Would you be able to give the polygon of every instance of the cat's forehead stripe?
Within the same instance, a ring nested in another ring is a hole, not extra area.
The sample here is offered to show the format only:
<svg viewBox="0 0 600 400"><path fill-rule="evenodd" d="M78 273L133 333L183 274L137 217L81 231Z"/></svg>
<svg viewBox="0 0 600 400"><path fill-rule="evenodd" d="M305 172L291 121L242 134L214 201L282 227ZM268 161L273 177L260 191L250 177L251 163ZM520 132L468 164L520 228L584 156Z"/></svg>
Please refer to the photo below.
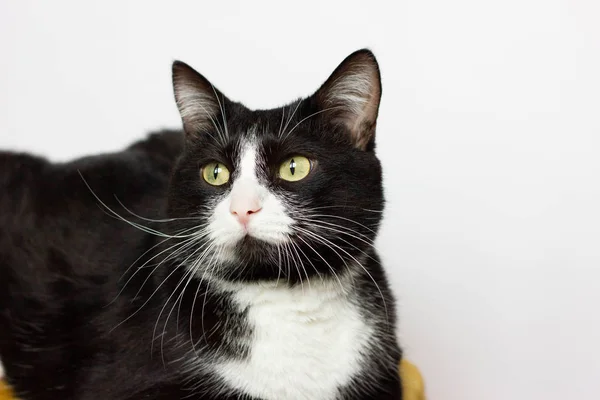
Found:
<svg viewBox="0 0 600 400"><path fill-rule="evenodd" d="M242 141L241 146L240 159L238 168L240 172L239 177L248 179L257 180L256 168L258 163L257 156L258 153L257 148L257 143L254 136L250 136Z"/></svg>

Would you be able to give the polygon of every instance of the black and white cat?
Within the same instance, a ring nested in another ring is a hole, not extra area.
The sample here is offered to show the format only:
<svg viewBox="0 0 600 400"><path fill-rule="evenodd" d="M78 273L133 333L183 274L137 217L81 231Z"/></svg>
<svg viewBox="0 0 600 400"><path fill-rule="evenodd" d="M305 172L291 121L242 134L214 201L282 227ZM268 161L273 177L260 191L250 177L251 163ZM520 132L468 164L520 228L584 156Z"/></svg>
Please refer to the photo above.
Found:
<svg viewBox="0 0 600 400"><path fill-rule="evenodd" d="M26 154L0 153L0 353L7 379L21 399L259 399L266 400L401 399L401 385L397 368L402 354L397 344L394 300L373 245L382 216L384 202L380 164L374 152L376 122L381 92L379 68L372 53L364 49L349 55L314 95L277 109L253 111L228 99L202 76L181 61L173 64L174 91L185 132L161 132L118 153L81 159L60 165Z"/></svg>

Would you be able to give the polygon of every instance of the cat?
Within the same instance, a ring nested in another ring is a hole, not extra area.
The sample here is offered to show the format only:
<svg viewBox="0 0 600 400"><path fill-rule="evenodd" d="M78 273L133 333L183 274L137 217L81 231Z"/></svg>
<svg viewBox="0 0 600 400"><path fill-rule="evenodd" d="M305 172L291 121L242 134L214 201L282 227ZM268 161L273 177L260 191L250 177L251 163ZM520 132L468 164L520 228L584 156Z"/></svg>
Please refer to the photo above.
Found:
<svg viewBox="0 0 600 400"><path fill-rule="evenodd" d="M176 60L173 65L173 87L184 130L157 132L117 153L88 157L65 163L52 163L35 155L0 152L0 355L8 381L20 399L132 400L136 399L389 400L402 398L398 366L402 353L396 337L395 302L374 245L384 206L381 165L375 153L375 130L382 88L378 63L370 50L360 50L348 56L313 95L272 110L251 110L229 99L193 68Z"/></svg>

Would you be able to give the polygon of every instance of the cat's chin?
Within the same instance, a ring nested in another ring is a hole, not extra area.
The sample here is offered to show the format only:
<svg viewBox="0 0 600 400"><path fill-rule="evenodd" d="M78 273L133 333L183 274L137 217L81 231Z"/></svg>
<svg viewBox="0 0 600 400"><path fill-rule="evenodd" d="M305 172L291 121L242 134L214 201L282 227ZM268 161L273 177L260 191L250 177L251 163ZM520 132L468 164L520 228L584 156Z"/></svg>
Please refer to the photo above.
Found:
<svg viewBox="0 0 600 400"><path fill-rule="evenodd" d="M249 235L246 235L234 243L230 243L223 245L217 250L215 252L215 257L225 263L239 263L250 264L256 261L262 261L277 255L277 244Z"/></svg>
<svg viewBox="0 0 600 400"><path fill-rule="evenodd" d="M236 243L224 245L215 251L214 256L214 260L221 266L214 271L218 280L233 281L264 280L276 279L280 273L279 270L279 265L282 261L281 257L285 257L283 254L283 250L279 249L277 244L254 237L250 235L246 235Z"/></svg>
<svg viewBox="0 0 600 400"><path fill-rule="evenodd" d="M236 254L240 260L249 261L263 261L277 251L277 245L250 235L245 235L231 250Z"/></svg>

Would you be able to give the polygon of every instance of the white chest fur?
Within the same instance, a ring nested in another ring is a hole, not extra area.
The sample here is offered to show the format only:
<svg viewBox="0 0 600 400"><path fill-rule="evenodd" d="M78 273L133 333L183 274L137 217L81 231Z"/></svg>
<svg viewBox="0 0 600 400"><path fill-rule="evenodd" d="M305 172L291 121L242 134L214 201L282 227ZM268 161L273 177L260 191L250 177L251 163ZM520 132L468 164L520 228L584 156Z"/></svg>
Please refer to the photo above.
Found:
<svg viewBox="0 0 600 400"><path fill-rule="evenodd" d="M288 288L259 285L241 288L235 292L235 300L241 309L247 309L249 322L253 330L253 336L249 339L250 353L248 360L228 362L217 366L218 373L230 386L241 390L247 394L269 400L322 400L335 399L339 387L349 383L350 379L361 370L361 359L366 350L372 330L363 320L356 308L341 291L337 281L311 283L311 288L305 283L303 288Z"/></svg>

